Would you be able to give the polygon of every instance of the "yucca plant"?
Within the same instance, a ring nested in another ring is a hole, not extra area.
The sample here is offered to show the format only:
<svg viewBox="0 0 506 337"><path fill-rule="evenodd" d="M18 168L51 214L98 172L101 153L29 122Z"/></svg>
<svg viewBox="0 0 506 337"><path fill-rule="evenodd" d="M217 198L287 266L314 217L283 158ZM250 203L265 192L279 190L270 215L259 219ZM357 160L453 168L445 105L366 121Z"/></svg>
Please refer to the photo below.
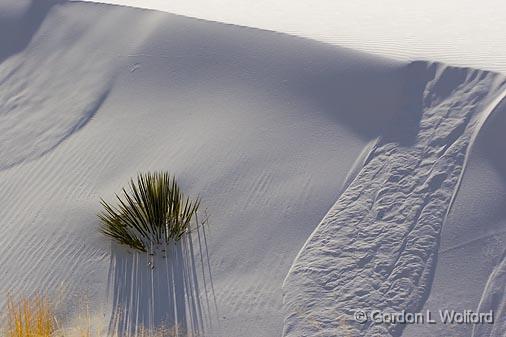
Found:
<svg viewBox="0 0 506 337"><path fill-rule="evenodd" d="M184 195L173 176L166 172L156 172L152 173L138 174L137 179L131 179L128 189L122 188L123 198L116 194L118 205L114 206L101 199L101 203L104 209L98 216L101 221L101 232L121 244L127 245L135 249L145 252L160 244L164 244L181 239L183 235L191 230L192 219L196 218L200 203L200 198L192 200Z"/></svg>

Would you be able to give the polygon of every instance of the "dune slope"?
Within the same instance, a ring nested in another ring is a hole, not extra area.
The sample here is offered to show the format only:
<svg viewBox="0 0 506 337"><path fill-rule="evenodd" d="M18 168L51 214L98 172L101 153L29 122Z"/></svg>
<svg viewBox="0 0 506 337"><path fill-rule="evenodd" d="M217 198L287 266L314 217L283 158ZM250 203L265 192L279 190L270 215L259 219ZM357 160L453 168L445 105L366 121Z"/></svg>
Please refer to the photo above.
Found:
<svg viewBox="0 0 506 337"><path fill-rule="evenodd" d="M408 63L389 60L283 34L202 21L154 11L99 4L42 0L4 0L0 5L0 267L0 308L5 306L7 292L29 295L42 290L59 299L59 310L70 324L85 299L93 315L107 328L133 331L141 325L178 324L200 335L262 337L312 335L315 321L322 336L333 336L347 327L354 333L373 333L377 327L353 325L346 315L353 306L419 309L446 294L445 300L504 311L497 301L504 288L504 257L500 240L487 245L495 258L481 265L480 278L463 278L474 291L468 297L450 291L454 280L447 278L448 262L445 258L463 239L456 234L468 229L466 240L474 243L482 227L473 228L467 209L478 180L488 179L498 194L506 167L497 159L503 134L486 116L501 120L504 108L498 102L505 83L501 75L425 62ZM170 249L165 259L148 257L112 244L98 233L99 198L110 200L138 171L167 170L174 174L188 195L199 195L211 219L208 228ZM503 228L504 213L496 212L496 217L480 218L501 206L493 203L476 211L476 219L485 219L491 238ZM467 333L477 336L494 336L502 332L500 325L493 331L476 329ZM472 243L459 247L466 258L473 256ZM409 327L404 334L423 334L422 327ZM457 272L468 274L472 268L462 263ZM392 327L383 334L400 335L399 327ZM466 165L462 188L457 190ZM121 309L128 313L122 317L115 316ZM433 331L445 337L446 330Z"/></svg>
<svg viewBox="0 0 506 337"><path fill-rule="evenodd" d="M470 147L483 122L501 103L505 94L505 79L495 74L474 70L455 68L434 64L412 63L410 71L406 110L398 119L399 124L387 131L370 153L362 169L333 206L303 247L290 271L284 284L287 319L285 323L285 336L334 336L344 333L355 336L399 336L406 324L381 325L370 322L357 322L354 318L355 311L418 312L429 294L435 270L441 230L458 188Z"/></svg>
<svg viewBox="0 0 506 337"><path fill-rule="evenodd" d="M2 268L0 306L4 306L7 292L30 294L40 289L57 295L66 305L59 309L71 319L76 305L85 297L98 317L109 317L117 303L126 304L142 322L124 321L120 324L152 323L155 297L148 288L153 277L163 279L166 269L156 268L154 274L145 261L134 266L127 249L112 246L97 232L100 196L108 200L139 171L163 169L175 173L188 195L200 195L211 219L206 238L214 293L207 278L210 309L205 315L206 336L273 336L281 334L283 323L281 284L299 249L337 197L350 169L366 145L377 138L399 108L399 98L404 79L404 64L373 57L295 37L184 18L169 14L112 6L73 2L48 6L39 25L29 32L23 48L16 48L0 65L0 124L2 129L0 151L0 264ZM37 9L36 4L13 2L10 21L26 27L33 18L23 14ZM132 289L148 299L132 296ZM175 315L169 307L164 314Z"/></svg>
<svg viewBox="0 0 506 337"><path fill-rule="evenodd" d="M405 336L451 335L466 336L504 336L504 327L500 322L506 321L506 313L503 308L505 285L503 276L504 258L506 215L503 207L505 200L504 177L506 166L504 162L505 141L504 130L506 126L506 103L504 99L491 113L478 134L469 155L461 185L454 201L452 208L442 229L435 276L430 294L421 311L437 312L441 307L451 310L479 310L484 313L494 309L496 323L492 325L485 324L476 326L463 324L455 325L442 324L407 326Z"/></svg>

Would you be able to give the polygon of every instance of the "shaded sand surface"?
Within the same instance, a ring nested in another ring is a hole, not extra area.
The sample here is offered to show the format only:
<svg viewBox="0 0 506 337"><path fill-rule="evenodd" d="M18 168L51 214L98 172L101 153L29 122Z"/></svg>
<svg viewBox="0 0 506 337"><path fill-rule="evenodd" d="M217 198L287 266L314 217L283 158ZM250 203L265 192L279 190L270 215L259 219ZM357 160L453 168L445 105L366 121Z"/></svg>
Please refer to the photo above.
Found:
<svg viewBox="0 0 506 337"><path fill-rule="evenodd" d="M504 77L495 73L428 62L395 61L285 34L204 21L161 12L82 2L3 0L0 7L0 308L5 306L7 292L29 295L44 289L62 302L58 309L70 321L80 312L83 299L107 329L131 332L143 325L177 324L180 329L215 337L326 336L347 333L353 336L449 336L504 336L504 325L484 326L388 326L358 325L348 319L353 308L418 310L450 305L465 309L495 310L498 322L504 317L504 161ZM149 257L112 244L98 233L99 197L109 200L139 171L167 170L176 175L187 194L200 196L209 216L209 227L166 249L166 256Z"/></svg>
<svg viewBox="0 0 506 337"><path fill-rule="evenodd" d="M97 231L100 196L108 200L139 171L163 169L176 174L184 190L191 195L199 194L210 217L206 243L216 302L205 315L206 336L274 336L282 333L283 319L281 284L299 249L338 196L348 173L364 147L379 136L397 110L404 77L404 64L285 35L190 19L164 13L88 3L65 3L48 8L39 25L27 34L24 48L14 50L0 65L0 153L0 236L1 294L11 291L30 294L41 289L58 294L67 305L60 309L71 317L84 296L99 317L112 315L115 294L127 291L112 280L120 265L126 280L152 273L145 261L131 269L132 259L111 265L111 258L128 252L114 249ZM150 305L132 298L119 301L131 301L145 322L156 321ZM21 13L31 9L29 1L24 8L11 11L14 20L25 20ZM205 298L204 283L200 280L201 304Z"/></svg>

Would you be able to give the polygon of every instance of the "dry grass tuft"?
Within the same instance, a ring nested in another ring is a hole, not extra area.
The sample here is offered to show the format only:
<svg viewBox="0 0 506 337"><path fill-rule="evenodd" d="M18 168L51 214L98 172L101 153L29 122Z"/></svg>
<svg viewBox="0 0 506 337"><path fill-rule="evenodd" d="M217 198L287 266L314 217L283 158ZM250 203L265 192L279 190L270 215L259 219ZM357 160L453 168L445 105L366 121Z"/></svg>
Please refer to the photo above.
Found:
<svg viewBox="0 0 506 337"><path fill-rule="evenodd" d="M6 337L52 337L56 331L56 323L52 308L47 299L39 295L35 295L32 299L24 298L18 301L14 301L12 297L9 296L7 308L7 320Z"/></svg>
<svg viewBox="0 0 506 337"><path fill-rule="evenodd" d="M75 320L70 327L64 329L59 326L57 317L54 312L54 307L46 296L37 295L31 298L24 298L16 300L9 296L3 329L0 333L1 337L106 337L106 326L103 322L91 317L88 310ZM114 337L196 337L195 334L184 332L176 326L171 328L161 327L154 329L142 329L141 327L135 336L121 336L113 334Z"/></svg>

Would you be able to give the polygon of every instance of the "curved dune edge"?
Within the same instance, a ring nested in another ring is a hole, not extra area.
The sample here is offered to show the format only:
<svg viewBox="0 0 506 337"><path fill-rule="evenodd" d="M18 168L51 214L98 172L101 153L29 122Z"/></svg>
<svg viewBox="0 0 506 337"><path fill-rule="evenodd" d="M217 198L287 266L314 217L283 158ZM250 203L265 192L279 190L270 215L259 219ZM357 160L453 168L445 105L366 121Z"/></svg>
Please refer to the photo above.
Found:
<svg viewBox="0 0 506 337"><path fill-rule="evenodd" d="M494 109L480 128L466 159L465 170L456 195L442 229L435 276L433 280L429 296L420 310L423 313L429 311L438 315L438 310L442 309L459 311L468 310L487 314L491 308L494 312L495 324L484 324L476 327L471 324L408 324L402 335L413 337L456 335L461 336L472 336L474 328L474 336L503 336L498 333L505 314L500 305L506 284L496 283L492 291L487 290L487 285L493 277L495 270L499 269L504 257L506 240L504 203L506 199L504 177L506 164L503 154L505 150L506 100L503 99ZM491 305L486 307L481 304L485 297Z"/></svg>
<svg viewBox="0 0 506 337"><path fill-rule="evenodd" d="M482 296L479 306L479 312L485 312L493 311L495 318L495 323L492 325L477 325L473 326L472 337L500 337L506 335L506 321L502 318L506 317L506 294L505 290L506 280L506 254L505 254L490 275Z"/></svg>
<svg viewBox="0 0 506 337"><path fill-rule="evenodd" d="M404 325L376 325L370 322L362 324L355 321L353 315L356 310L402 312L415 312L420 309L428 295L433 277L441 229L458 187L469 148L483 122L504 97L504 78L497 74L476 70L450 67L436 64L414 62L411 66L408 82L413 85L405 92L409 98L405 113L394 121L395 125L381 139L371 153L365 165L312 234L296 258L284 282L284 305L286 316L283 336L334 336L338 335L363 336L400 336Z"/></svg>

